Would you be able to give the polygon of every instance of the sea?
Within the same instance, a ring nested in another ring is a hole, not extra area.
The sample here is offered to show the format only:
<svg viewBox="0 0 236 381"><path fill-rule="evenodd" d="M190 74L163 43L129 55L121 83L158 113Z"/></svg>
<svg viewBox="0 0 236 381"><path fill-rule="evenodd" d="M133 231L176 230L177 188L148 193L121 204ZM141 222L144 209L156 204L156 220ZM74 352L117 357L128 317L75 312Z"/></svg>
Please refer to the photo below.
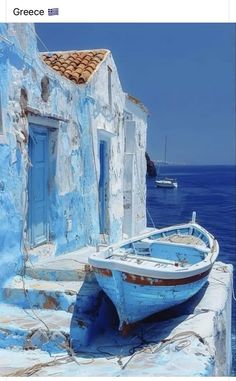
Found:
<svg viewBox="0 0 236 381"><path fill-rule="evenodd" d="M161 168L161 173L160 178L167 177L176 178L178 184L178 188L157 188L155 185L155 178L151 177L147 177L147 212L148 226L159 228L171 225L190 221L192 216L192 212L196 210L196 221L214 235L218 241L220 246L219 260L230 264L236 265L236 166L176 166L166 165ZM232 358L233 360L231 377L236 375L236 302L232 299ZM236 276L234 271L234 289L236 295Z"/></svg>

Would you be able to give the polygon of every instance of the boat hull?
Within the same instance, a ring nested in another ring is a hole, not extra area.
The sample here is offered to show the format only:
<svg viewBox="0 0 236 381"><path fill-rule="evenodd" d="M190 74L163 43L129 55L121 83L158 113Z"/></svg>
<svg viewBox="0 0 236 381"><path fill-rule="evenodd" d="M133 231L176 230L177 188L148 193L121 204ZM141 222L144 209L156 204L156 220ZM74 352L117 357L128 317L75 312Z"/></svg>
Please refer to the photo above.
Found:
<svg viewBox="0 0 236 381"><path fill-rule="evenodd" d="M120 320L120 327L121 331L125 326L141 320L149 316L184 302L197 293L204 285L207 281L209 273L211 269L188 278L170 279L158 279L130 274L115 270L94 268L97 280L100 286L109 297L115 306Z"/></svg>
<svg viewBox="0 0 236 381"><path fill-rule="evenodd" d="M93 267L98 283L114 304L118 313L120 321L120 330L126 326L141 320L151 315L170 308L184 302L196 294L206 283L210 272L219 252L219 246L217 240L201 226L196 223L196 215L194 212L190 223L176 225L151 231L129 239L120 244L113 245L101 252L93 253L89 258L89 262Z"/></svg>
<svg viewBox="0 0 236 381"><path fill-rule="evenodd" d="M177 188L177 186L178 186L176 182L168 182L156 181L156 186L162 188Z"/></svg>

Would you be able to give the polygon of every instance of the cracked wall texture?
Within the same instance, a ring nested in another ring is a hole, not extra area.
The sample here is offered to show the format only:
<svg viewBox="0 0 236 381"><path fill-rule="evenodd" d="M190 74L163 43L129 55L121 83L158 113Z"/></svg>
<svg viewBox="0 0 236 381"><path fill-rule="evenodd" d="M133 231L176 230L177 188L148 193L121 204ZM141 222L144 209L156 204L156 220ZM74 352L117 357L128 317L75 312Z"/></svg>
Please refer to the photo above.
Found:
<svg viewBox="0 0 236 381"><path fill-rule="evenodd" d="M38 53L34 27L30 24L0 24L0 82L3 130L0 136L0 261L1 284L10 276L19 272L22 267L23 257L27 256L28 174L30 163L28 154L29 120L43 120L46 125L49 117L54 119L55 128L49 128L49 237L54 246L55 255L72 251L87 245L96 245L99 241L98 185L99 177L99 139L105 137L109 144L109 169L106 219L108 235L107 240L109 244L122 239L124 214L123 196L124 172L124 111L128 106L111 53L109 53L88 82L84 85L77 85L58 75L41 60ZM135 171L133 179L134 185L137 189L133 224L136 225L135 233L144 229L146 225L145 204L145 161L144 156L146 140L146 115L135 106L129 106L137 124L137 139L142 142L142 148L138 145ZM112 104L109 103L108 88L108 66L112 71ZM137 171L142 181L138 180Z"/></svg>

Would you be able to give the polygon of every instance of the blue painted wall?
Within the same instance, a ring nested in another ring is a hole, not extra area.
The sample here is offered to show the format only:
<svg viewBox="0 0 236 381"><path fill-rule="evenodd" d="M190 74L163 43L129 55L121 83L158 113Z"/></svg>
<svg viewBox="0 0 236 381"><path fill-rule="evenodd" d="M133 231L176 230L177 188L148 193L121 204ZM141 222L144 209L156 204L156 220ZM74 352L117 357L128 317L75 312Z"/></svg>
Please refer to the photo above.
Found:
<svg viewBox="0 0 236 381"><path fill-rule="evenodd" d="M18 56L17 51L10 42L0 39L0 80L3 132L0 136L0 228L0 285L10 276L21 268L22 262L22 257L21 250L23 235L23 216L24 212L23 207L23 183L22 176L23 168L22 155L14 137L11 132L12 130L12 120L7 111L8 105L12 100L7 96L8 90L8 85L11 80L9 69L11 65L20 70L23 68L23 61L22 57ZM6 36L8 27L4 24L0 24L0 34Z"/></svg>
<svg viewBox="0 0 236 381"><path fill-rule="evenodd" d="M36 39L33 26L29 24L0 24L0 91L1 97L3 130L0 136L0 286L4 283L6 279L21 271L28 245L27 230L28 197L27 193L29 161L28 149L29 122L26 107L36 110L43 116L53 116L60 119L57 123L57 129L49 128L49 233L50 241L54 243L56 255L78 249L86 245L94 245L98 243L99 237L98 199L96 183L96 176L93 155L93 144L90 129L90 121L86 87L77 86L56 74L41 61L36 46ZM49 97L47 103L41 98L41 80L45 75L49 80ZM22 98L22 92L27 96Z"/></svg>
<svg viewBox="0 0 236 381"><path fill-rule="evenodd" d="M53 243L55 255L70 252L88 245L95 245L100 242L99 215L99 197L98 192L100 171L99 156L99 141L104 135L109 145L109 154L106 211L106 243L114 243L120 241L123 237L124 202L123 197L124 163L124 121L125 97L111 53L109 52L89 81L84 85L79 86L61 76L42 61L38 52L34 26L30 24L0 24L0 92L1 96L3 133L0 134L0 284L21 270L23 262L28 255L28 228L27 224L28 214L28 175L30 166L28 141L29 141L29 123L43 124L49 129L48 186L48 204L49 242ZM140 164L145 161L144 154L137 144L137 157L144 157L136 162L140 166L139 175L144 180L134 190L145 195L145 167ZM138 134L146 135L146 119L135 108L131 110L139 126ZM138 227L137 234L146 227L146 220L143 212L141 218L136 212L133 223ZM112 105L109 104L108 93L108 67L112 69ZM47 82L47 91L42 90ZM145 210L145 201L142 206Z"/></svg>

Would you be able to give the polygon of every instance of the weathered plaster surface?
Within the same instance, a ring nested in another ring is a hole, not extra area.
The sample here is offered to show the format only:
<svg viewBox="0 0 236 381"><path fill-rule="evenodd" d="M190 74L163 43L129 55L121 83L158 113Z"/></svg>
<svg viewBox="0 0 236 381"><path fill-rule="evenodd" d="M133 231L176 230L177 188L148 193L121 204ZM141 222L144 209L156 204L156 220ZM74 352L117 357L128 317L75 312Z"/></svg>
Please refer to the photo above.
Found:
<svg viewBox="0 0 236 381"><path fill-rule="evenodd" d="M28 119L24 109L22 109L20 97L21 89L25 89L28 99L26 105L36 110L42 115L55 115L69 121L65 122L58 121L58 130L50 134L50 212L50 238L56 246L56 254L70 251L90 243L96 243L98 239L98 221L96 204L97 192L94 185L95 174L92 158L92 148L87 111L83 104L83 90L56 75L47 66L43 64L38 56L35 37L30 25L21 26L20 34L17 26L10 26L6 27L1 25L1 31L10 42L1 41L2 54L1 63L1 93L3 109L3 121L6 144L1 146L1 167L4 171L1 176L5 185L4 189L1 193L2 199L1 221L9 221L10 227L2 222L0 231L4 238L1 242L1 250L6 256L11 250L11 260L8 255L8 265L12 261L19 262L27 244L26 232L27 226L27 188L29 163L27 146L29 129ZM50 94L47 104L41 99L41 78L46 75L49 77ZM67 231L67 219L72 219L72 230ZM23 41L18 50L17 45L11 45L18 39ZM86 208L92 210L88 214ZM7 276L4 268L4 276Z"/></svg>
<svg viewBox="0 0 236 381"><path fill-rule="evenodd" d="M107 218L107 242L116 242L122 239L124 210L123 200L124 164L124 124L125 94L122 89L116 67L110 52L86 85L78 86L57 74L40 60L33 25L28 24L0 24L0 74L0 84L2 104L3 133L0 137L1 152L0 157L0 179L1 183L0 192L0 263L8 265L0 268L0 282L3 283L9 276L18 273L22 267L23 257L28 257L27 248L28 244L27 231L28 197L27 193L29 162L28 152L29 122L47 124L47 117L53 117L55 128L50 128L49 137L49 217L50 242L55 246L50 250L44 249L50 254L57 255L75 250L88 245L95 245L100 241L99 228L98 198L99 162L98 141L104 135L109 143L109 175L106 220ZM145 225L145 203L135 206L142 213L135 212L133 224L137 226L136 231L142 230ZM49 79L48 100L43 100L41 94L41 80L46 77ZM137 195L141 192L145 197L145 185L143 179L145 175L145 169L142 162L138 171L142 179L142 185L137 188ZM108 90L108 66L112 71L112 84L111 88L112 98L109 103ZM142 141L145 146L145 128L143 127ZM35 119L34 115L30 116L29 110L39 116ZM34 250L33 258L37 258L37 249ZM140 117L136 109L132 112ZM136 164L141 160L137 157Z"/></svg>
<svg viewBox="0 0 236 381"><path fill-rule="evenodd" d="M147 224L146 217L146 162L145 158L147 125L147 111L145 110L140 102L135 104L126 93L125 104L125 121L126 141L124 165L125 176L124 177L124 196L125 204L124 206L126 211L130 211L127 215L127 221L126 225L129 227L129 231L124 231L126 234L135 235L144 230ZM131 125L129 126L130 121Z"/></svg>
<svg viewBox="0 0 236 381"><path fill-rule="evenodd" d="M106 61L102 62L98 69L94 74L93 78L89 82L87 88L87 93L90 100L89 104L90 110L91 124L93 127L92 133L94 134L94 154L97 179L99 179L100 174L99 170L98 151L98 140L104 138L108 141L109 149L109 169L108 192L108 208L106 217L110 243L116 242L122 239L123 207L123 142L124 138L123 123L124 95L116 68L111 53L108 53ZM112 69L112 103L109 105L108 88L108 67Z"/></svg>

